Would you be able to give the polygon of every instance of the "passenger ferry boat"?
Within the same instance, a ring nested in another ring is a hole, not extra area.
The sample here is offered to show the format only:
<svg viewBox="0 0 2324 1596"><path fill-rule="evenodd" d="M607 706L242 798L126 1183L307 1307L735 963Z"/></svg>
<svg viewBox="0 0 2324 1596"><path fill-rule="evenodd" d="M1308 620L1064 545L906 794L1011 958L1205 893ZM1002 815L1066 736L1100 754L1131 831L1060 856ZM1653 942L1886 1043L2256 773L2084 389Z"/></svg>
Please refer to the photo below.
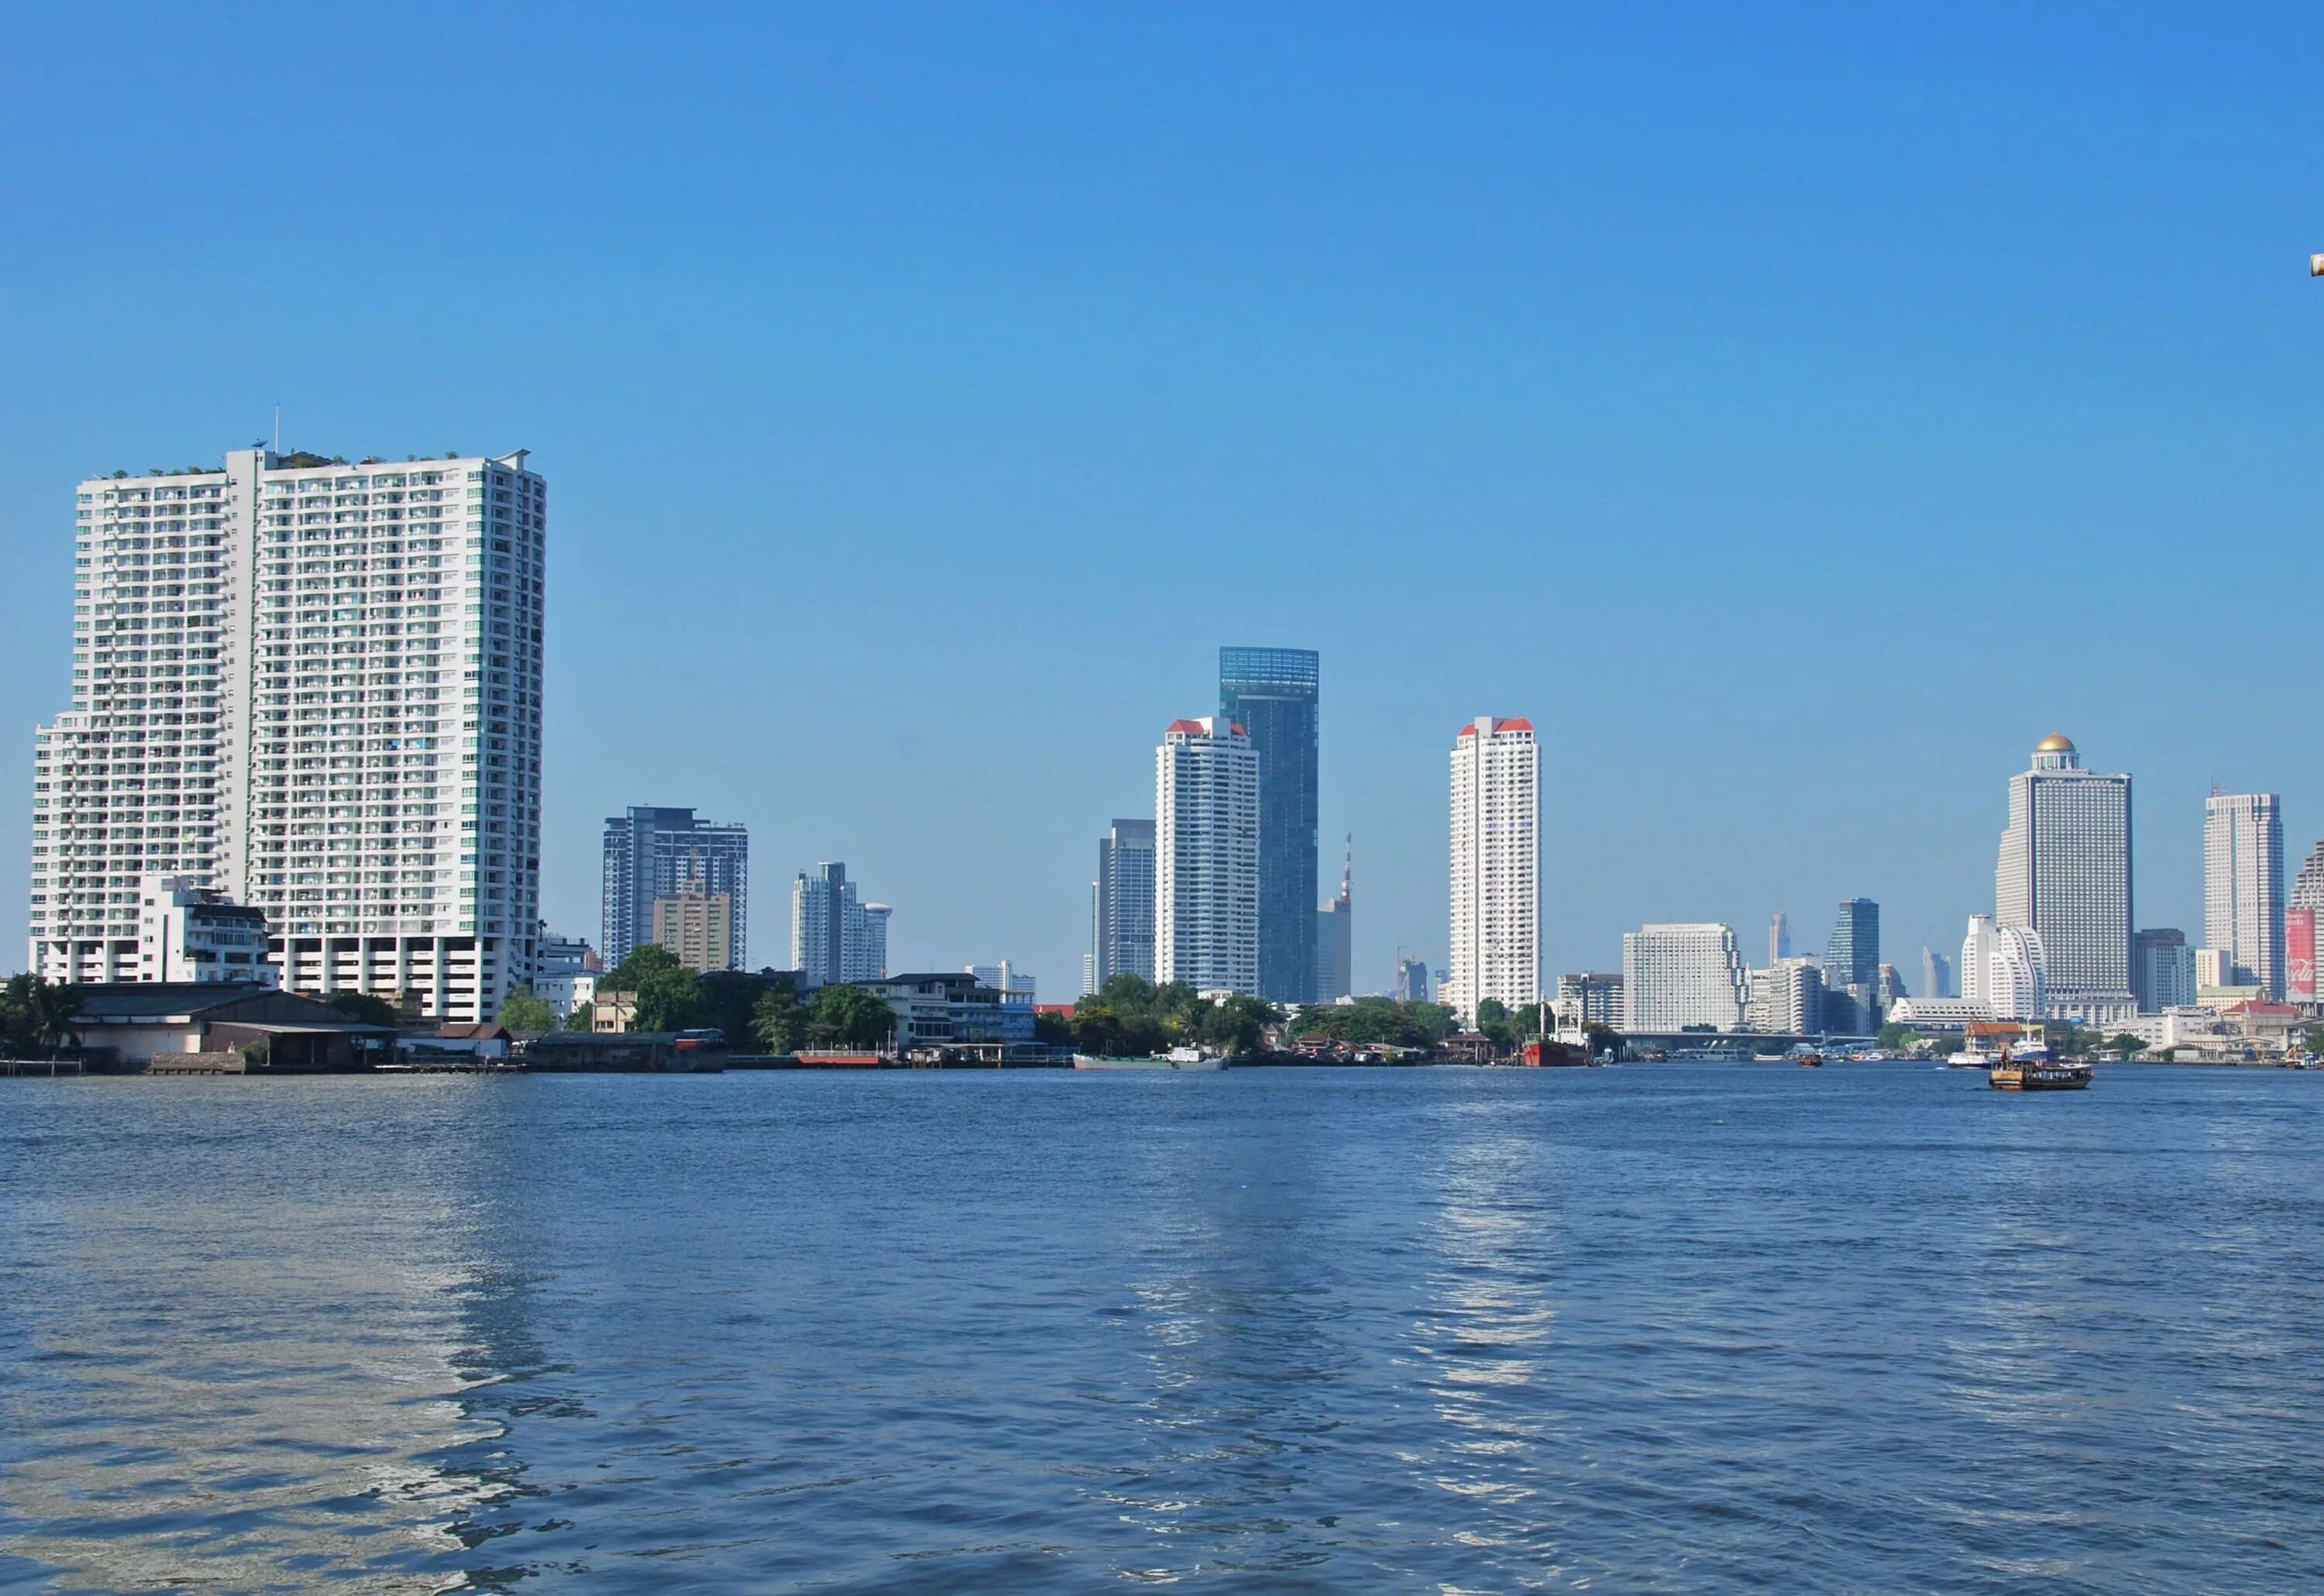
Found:
<svg viewBox="0 0 2324 1596"><path fill-rule="evenodd" d="M2053 1059L2045 1045L2035 1044L2015 1053L2005 1047L1997 1066L1989 1072L1989 1083L1993 1089L2006 1091L2050 1091L2087 1089L2095 1073L2089 1065Z"/></svg>
<svg viewBox="0 0 2324 1596"><path fill-rule="evenodd" d="M1075 1070L1111 1072L1145 1071L1214 1072L1229 1068L1229 1060L1224 1057L1205 1057L1196 1047L1175 1047L1166 1054L1135 1057L1093 1056L1074 1053L1072 1065Z"/></svg>

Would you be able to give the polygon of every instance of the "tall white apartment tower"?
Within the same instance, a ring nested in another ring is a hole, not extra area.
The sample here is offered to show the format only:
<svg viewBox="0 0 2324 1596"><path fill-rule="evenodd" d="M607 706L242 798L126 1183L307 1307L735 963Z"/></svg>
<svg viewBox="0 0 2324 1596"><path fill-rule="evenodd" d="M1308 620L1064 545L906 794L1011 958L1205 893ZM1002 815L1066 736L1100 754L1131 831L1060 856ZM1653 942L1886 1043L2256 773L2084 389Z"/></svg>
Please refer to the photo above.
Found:
<svg viewBox="0 0 2324 1596"><path fill-rule="evenodd" d="M2274 794L2226 794L2214 791L2207 800L2204 841L2206 917L2205 946L2227 953L2232 965L2230 984L2258 984L2271 999L2282 999L2285 987L2283 835L2279 799Z"/></svg>
<svg viewBox="0 0 2324 1596"><path fill-rule="evenodd" d="M1531 721L1480 716L1461 729L1450 757L1450 1003L1463 1024L1473 1024L1479 1004L1489 997L1516 1010L1539 1001L1538 749Z"/></svg>
<svg viewBox="0 0 2324 1596"><path fill-rule="evenodd" d="M1259 826L1258 756L1242 727L1221 717L1174 720L1157 751L1154 845L1154 979L1159 983L1184 982L1200 992L1258 992L1258 872Z"/></svg>
<svg viewBox="0 0 2324 1596"><path fill-rule="evenodd" d="M72 706L36 733L31 948L32 968L52 980L127 980L135 964L138 877L172 873L263 910L285 988L374 993L443 1020L488 1019L512 982L529 975L537 926L546 486L524 454L356 464L254 448L228 452L224 470L84 481L78 491Z"/></svg>
<svg viewBox="0 0 2324 1596"><path fill-rule="evenodd" d="M2098 1025L2126 1019L2137 1012L2130 981L2132 889L2130 776L2085 770L2072 742L2055 733L2037 744L2032 769L2009 778L2008 820L2000 845L1997 872L1997 924L2034 930L2046 956L2046 998L2051 1016Z"/></svg>

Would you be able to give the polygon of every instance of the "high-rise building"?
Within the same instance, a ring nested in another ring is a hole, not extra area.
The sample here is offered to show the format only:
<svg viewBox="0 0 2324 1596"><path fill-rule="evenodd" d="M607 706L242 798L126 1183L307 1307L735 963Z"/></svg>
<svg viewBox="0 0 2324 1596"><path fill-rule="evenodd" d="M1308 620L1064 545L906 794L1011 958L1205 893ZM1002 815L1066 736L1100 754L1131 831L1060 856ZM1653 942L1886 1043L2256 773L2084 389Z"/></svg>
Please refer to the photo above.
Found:
<svg viewBox="0 0 2324 1596"><path fill-rule="evenodd" d="M2046 959L2043 990L2052 1015L2102 1026L2135 1013L2129 971L2132 890L2131 777L2087 771L2071 741L2055 733L2037 744L2031 769L2009 778L2007 826L2002 837L1997 870L1997 924L2033 929Z"/></svg>
<svg viewBox="0 0 2324 1596"><path fill-rule="evenodd" d="M722 969L746 969L749 837L746 826L698 819L691 807L631 807L625 815L604 821L603 856L601 940L607 966L618 966L636 946L656 941L653 904L659 899L677 896L682 883L693 880L706 894L724 894L730 899L730 943Z"/></svg>
<svg viewBox="0 0 2324 1596"><path fill-rule="evenodd" d="M1219 716L1243 728L1258 761L1259 816L1258 994L1273 1001L1300 1003L1313 1000L1319 815L1319 654L1310 650L1223 646L1220 651Z"/></svg>
<svg viewBox="0 0 2324 1596"><path fill-rule="evenodd" d="M263 911L283 985L303 992L355 991L412 1002L427 1018L480 1021L530 970L537 926L545 481L515 455L355 466L255 447L227 452L223 470L86 480L77 493L72 706L36 733L30 967L51 980L125 980L138 964L139 881L149 874L176 875Z"/></svg>
<svg viewBox="0 0 2324 1596"><path fill-rule="evenodd" d="M1315 978L1313 993L1314 1001L1328 1003L1352 995L1352 909L1351 897L1352 835L1348 840L1348 852L1338 896L1317 908L1314 938Z"/></svg>
<svg viewBox="0 0 2324 1596"><path fill-rule="evenodd" d="M1893 964L1882 963L1878 967L1876 987L1877 998L1884 1010L1888 1004L1909 996L1909 992L1896 966Z"/></svg>
<svg viewBox="0 0 2324 1596"><path fill-rule="evenodd" d="M1723 924L1650 924L1623 936L1625 1031L1676 1032L1689 1026L1707 1025L1724 1031L1741 1029L1751 992L1733 930Z"/></svg>
<svg viewBox="0 0 2324 1596"><path fill-rule="evenodd" d="M2289 907L2324 910L2324 839L2315 844L2300 868L2290 895Z"/></svg>
<svg viewBox="0 0 2324 1596"><path fill-rule="evenodd" d="M1151 981L1155 974L1155 823L1152 819L1116 818L1100 842L1093 929L1094 991L1114 975L1127 973Z"/></svg>
<svg viewBox="0 0 2324 1596"><path fill-rule="evenodd" d="M2134 993L2141 1014L2156 1014L2171 1008L2192 1005L2197 1000L2194 950L2179 928L2141 928L2134 935L2132 969Z"/></svg>
<svg viewBox="0 0 2324 1596"><path fill-rule="evenodd" d="M1791 957L1790 934L1787 914L1778 911L1773 917L1768 931L1768 964L1772 967Z"/></svg>
<svg viewBox="0 0 2324 1596"><path fill-rule="evenodd" d="M1155 958L1157 982L1182 982L1200 992L1259 994L1259 860L1263 840L1259 761L1243 728L1223 717L1179 719L1170 724L1156 753ZM1302 915L1302 925L1310 925L1311 907Z"/></svg>
<svg viewBox="0 0 2324 1596"><path fill-rule="evenodd" d="M1479 716L1460 730L1450 757L1450 904L1452 1005L1462 1023L1473 1023L1479 1003L1490 997L1514 1011L1539 1000L1539 763L1536 734L1530 720Z"/></svg>
<svg viewBox="0 0 2324 1596"><path fill-rule="evenodd" d="M2273 1000L2283 995L2283 838L2279 800L2274 794L2224 794L2215 790L2207 799L2204 840L2207 946L2225 951L2232 961L2231 984L2257 984Z"/></svg>
<svg viewBox="0 0 2324 1596"><path fill-rule="evenodd" d="M1745 1021L1751 1031L1806 1036L1822 1030L1824 986L1821 969L1813 959L1784 957L1764 969L1749 972L1749 997Z"/></svg>
<svg viewBox="0 0 2324 1596"><path fill-rule="evenodd" d="M1081 993L1084 997L1093 995L1099 989L1097 949L1101 940L1101 883L1093 880L1091 885L1091 932L1088 948L1082 956L1082 973Z"/></svg>
<svg viewBox="0 0 2324 1596"><path fill-rule="evenodd" d="M2023 927L2003 925L1996 929L1988 964L1984 999L1997 1019L2037 1020L2046 1018L2051 1010L2046 995L2046 949L2037 932Z"/></svg>
<svg viewBox="0 0 2324 1596"><path fill-rule="evenodd" d="M802 872L795 878L792 898L791 965L812 986L878 981L886 976L889 905L860 901L857 883L847 878L844 863L823 862L813 873Z"/></svg>
<svg viewBox="0 0 2324 1596"><path fill-rule="evenodd" d="M1876 987L1879 966L1879 916L1877 904L1868 899L1858 898L1840 902L1834 928L1828 942L1824 964L1827 983L1831 985Z"/></svg>
<svg viewBox="0 0 2324 1596"><path fill-rule="evenodd" d="M1422 958L1399 956L1397 965L1396 995L1397 1001L1412 1002L1434 1002L1434 993L1430 983L1427 965Z"/></svg>
<svg viewBox="0 0 2324 1596"><path fill-rule="evenodd" d="M1624 1023L1624 977L1618 973L1578 973L1561 974L1556 982L1556 1006L1559 1016L1571 1025L1597 1024L1618 1029Z"/></svg>
<svg viewBox="0 0 2324 1596"><path fill-rule="evenodd" d="M1950 957L1924 946L1923 952L1923 997L1933 999L1949 999L1957 996L1952 984L1953 964Z"/></svg>
<svg viewBox="0 0 2324 1596"><path fill-rule="evenodd" d="M704 892L698 881L688 880L675 895L655 899L652 906L654 942L675 955L683 967L700 973L732 969L732 898L725 892Z"/></svg>

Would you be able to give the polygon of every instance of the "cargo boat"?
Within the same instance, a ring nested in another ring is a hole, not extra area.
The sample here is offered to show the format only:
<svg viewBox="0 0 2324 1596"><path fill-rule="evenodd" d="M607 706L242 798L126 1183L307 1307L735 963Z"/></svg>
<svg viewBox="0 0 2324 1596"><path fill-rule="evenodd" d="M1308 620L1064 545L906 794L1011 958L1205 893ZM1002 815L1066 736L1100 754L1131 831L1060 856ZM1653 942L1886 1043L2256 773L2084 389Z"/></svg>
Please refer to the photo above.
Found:
<svg viewBox="0 0 2324 1596"><path fill-rule="evenodd" d="M1072 1065L1075 1070L1110 1072L1151 1071L1156 1072L1217 1072L1230 1067L1225 1057L1205 1057L1196 1048L1176 1047L1165 1054L1134 1057L1093 1056L1074 1053Z"/></svg>
<svg viewBox="0 0 2324 1596"><path fill-rule="evenodd" d="M2009 1049L2004 1048L1998 1065L1988 1073L1991 1088L2003 1091L2053 1091L2087 1089L2095 1073L2089 1065L2054 1060L2046 1047L2035 1046L2014 1056Z"/></svg>

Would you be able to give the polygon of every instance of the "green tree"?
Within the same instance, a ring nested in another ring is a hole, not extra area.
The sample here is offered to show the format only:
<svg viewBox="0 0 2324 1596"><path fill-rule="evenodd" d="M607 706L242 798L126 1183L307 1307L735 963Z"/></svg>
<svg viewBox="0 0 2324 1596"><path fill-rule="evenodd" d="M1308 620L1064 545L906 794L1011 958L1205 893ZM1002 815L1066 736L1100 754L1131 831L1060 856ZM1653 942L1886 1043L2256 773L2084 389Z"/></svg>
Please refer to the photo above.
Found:
<svg viewBox="0 0 2324 1596"><path fill-rule="evenodd" d="M1051 1047L1069 1047L1074 1045L1074 1018L1067 1014L1052 1011L1037 1011L1035 1018L1035 1040Z"/></svg>
<svg viewBox="0 0 2324 1596"><path fill-rule="evenodd" d="M649 970L633 988L620 988L637 992L637 1006L632 1028L643 1032L667 1032L703 1027L707 1019L707 1009L699 978L672 959L667 966Z"/></svg>
<svg viewBox="0 0 2324 1596"><path fill-rule="evenodd" d="M752 1011L750 1032L770 1055L791 1055L806 1044L807 1034L807 1010L800 1001L795 985L786 978L774 982L760 997Z"/></svg>
<svg viewBox="0 0 2324 1596"><path fill-rule="evenodd" d="M657 943L638 946L619 965L598 979L597 987L600 992L641 992L649 975L684 969L676 955Z"/></svg>
<svg viewBox="0 0 2324 1596"><path fill-rule="evenodd" d="M1201 1015L1198 1030L1201 1041L1232 1055L1250 1051L1260 1045L1266 1028L1275 1019L1273 1007L1259 998L1237 994L1210 1007Z"/></svg>
<svg viewBox="0 0 2324 1596"><path fill-rule="evenodd" d="M323 1000L327 1006L344 1016L361 1023L397 1028L401 1022L401 1010L385 1000L374 995L347 991L329 992Z"/></svg>
<svg viewBox="0 0 2324 1596"><path fill-rule="evenodd" d="M540 996L530 983L520 983L512 989L501 1003L497 1018L499 1023L512 1031L530 1035L556 1029L558 1018L546 999Z"/></svg>
<svg viewBox="0 0 2324 1596"><path fill-rule="evenodd" d="M1082 1053L1094 1056L1126 1056L1126 1029L1123 1021L1112 1010L1102 1003L1085 1001L1076 1005L1071 1026L1073 1044Z"/></svg>
<svg viewBox="0 0 2324 1596"><path fill-rule="evenodd" d="M1923 1038L1910 1027L1900 1022L1892 1022L1883 1026L1875 1039L1877 1047L1893 1051L1907 1051L1919 1046Z"/></svg>
<svg viewBox="0 0 2324 1596"><path fill-rule="evenodd" d="M2126 1032L2117 1034L2107 1044L2110 1049L2119 1053L2126 1058L2134 1058L2146 1051L2148 1045L2144 1039Z"/></svg>
<svg viewBox="0 0 2324 1596"><path fill-rule="evenodd" d="M4 989L0 989L0 1041L10 1057L27 1057L34 1051L42 1027L34 993L42 983L37 975L23 973L9 978Z"/></svg>
<svg viewBox="0 0 2324 1596"><path fill-rule="evenodd" d="M873 994L853 985L828 985L817 991L807 1008L809 1038L818 1046L869 1047L886 1043L895 1028L895 1014L887 1003Z"/></svg>
<svg viewBox="0 0 2324 1596"><path fill-rule="evenodd" d="M1591 1057L1599 1057L1610 1051L1618 1056L1623 1046L1623 1038L1618 1031L1600 1022L1586 1022L1583 1029L1587 1047Z"/></svg>
<svg viewBox="0 0 2324 1596"><path fill-rule="evenodd" d="M747 1049L755 1032L757 1007L763 996L777 985L789 986L789 978L767 972L721 971L703 973L696 978L703 995L703 1025L719 1029L734 1048Z"/></svg>

